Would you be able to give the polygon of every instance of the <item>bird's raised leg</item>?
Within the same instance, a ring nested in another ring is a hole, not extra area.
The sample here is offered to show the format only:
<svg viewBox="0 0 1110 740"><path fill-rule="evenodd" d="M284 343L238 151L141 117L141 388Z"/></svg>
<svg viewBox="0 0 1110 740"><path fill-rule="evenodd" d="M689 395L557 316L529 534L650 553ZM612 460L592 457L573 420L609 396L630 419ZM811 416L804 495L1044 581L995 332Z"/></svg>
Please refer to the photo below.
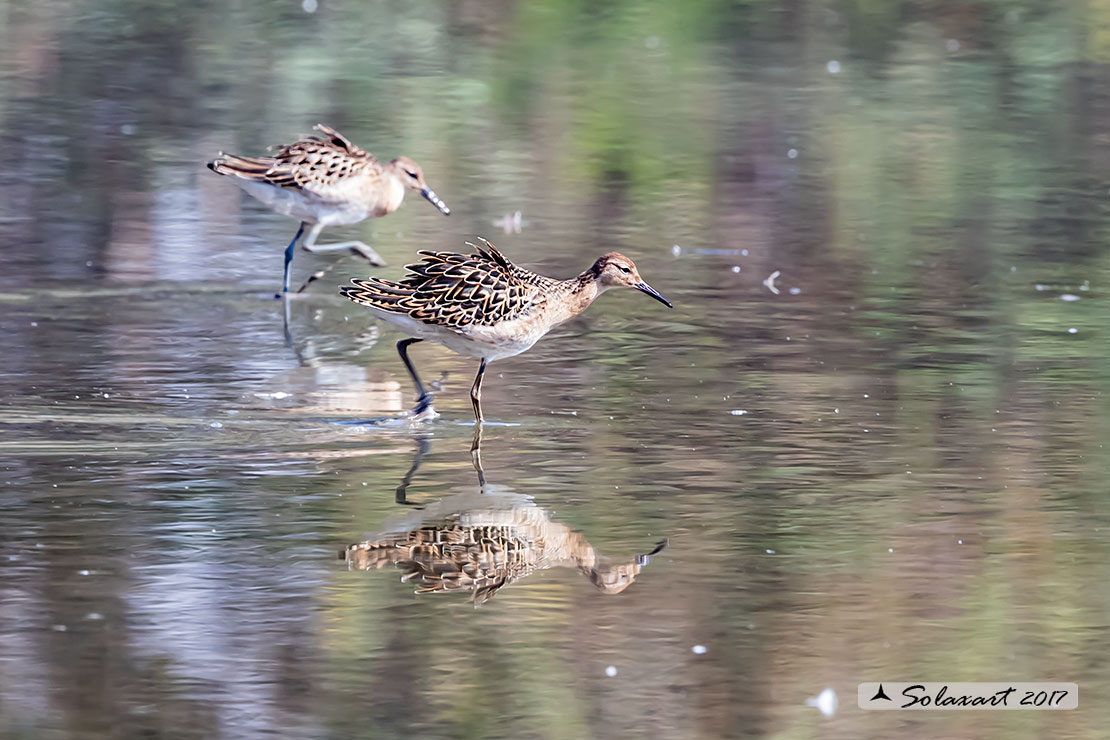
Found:
<svg viewBox="0 0 1110 740"><path fill-rule="evenodd" d="M407 348L412 344L423 341L421 338L407 338L397 342L397 348L402 360L406 367L415 385L418 394L417 403L413 410L414 415L422 414L430 408L432 403L432 397L425 389L416 371L407 354Z"/></svg>
<svg viewBox="0 0 1110 740"><path fill-rule="evenodd" d="M361 256L375 266L383 266L388 263L372 248L360 240L353 240L335 243L316 245L316 240L323 228L322 224L317 223L312 228L302 247L306 251L316 253L348 249L357 256Z"/></svg>
<svg viewBox="0 0 1110 740"><path fill-rule="evenodd" d="M477 425L481 425L484 419L481 409L481 385L487 363L486 359L483 358L475 378L471 391L471 399Z"/></svg>
<svg viewBox="0 0 1110 740"><path fill-rule="evenodd" d="M288 293L290 280L291 265L293 258L294 248L296 243L304 231L305 223L301 222L299 228L294 237L287 247L284 252L284 261L283 284L282 294ZM281 298L281 294L277 294L274 298Z"/></svg>

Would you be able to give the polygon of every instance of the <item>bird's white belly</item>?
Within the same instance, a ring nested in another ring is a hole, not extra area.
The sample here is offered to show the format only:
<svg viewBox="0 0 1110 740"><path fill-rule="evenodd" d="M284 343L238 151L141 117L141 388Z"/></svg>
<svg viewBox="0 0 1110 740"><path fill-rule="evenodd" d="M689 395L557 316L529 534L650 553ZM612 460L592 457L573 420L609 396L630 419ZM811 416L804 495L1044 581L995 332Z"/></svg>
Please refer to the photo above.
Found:
<svg viewBox="0 0 1110 740"><path fill-rule="evenodd" d="M468 327L464 330L466 339L474 349L469 353L475 357L483 357L490 361L510 357L521 353L529 349L547 333L547 329L539 327L537 322L525 318L491 327L481 326ZM467 354L461 350L455 349L460 353Z"/></svg>
<svg viewBox="0 0 1110 740"><path fill-rule="evenodd" d="M277 213L310 223L319 223L326 226L358 223L368 217L370 210L363 204L338 203L324 200L317 197L300 191L282 188L266 183L237 178L236 183L249 194Z"/></svg>
<svg viewBox="0 0 1110 740"><path fill-rule="evenodd" d="M439 343L464 356L492 361L517 355L532 347L547 332L531 329L532 323L512 322L495 327L469 327L460 332L424 323L402 314L395 314L371 308L375 315L412 336Z"/></svg>

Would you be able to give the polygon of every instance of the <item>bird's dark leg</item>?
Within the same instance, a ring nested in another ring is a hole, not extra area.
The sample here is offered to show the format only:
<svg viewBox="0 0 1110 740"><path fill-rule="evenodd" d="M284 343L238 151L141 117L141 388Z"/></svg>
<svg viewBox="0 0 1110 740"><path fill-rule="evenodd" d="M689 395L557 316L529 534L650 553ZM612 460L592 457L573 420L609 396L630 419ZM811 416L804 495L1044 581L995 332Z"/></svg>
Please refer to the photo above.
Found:
<svg viewBox="0 0 1110 740"><path fill-rule="evenodd" d="M397 342L397 348L402 360L411 376L418 393L417 404L413 411L414 414L420 414L426 411L431 405L432 397L425 389L416 371L407 354L407 347L413 344L424 340L417 338L407 338Z"/></svg>
<svg viewBox="0 0 1110 740"><path fill-rule="evenodd" d="M289 292L290 275L295 245L303 233L305 225L305 223L301 221L298 231L284 252L284 262L283 285L282 293L284 294ZM280 295L275 295L275 298L280 298Z"/></svg>
<svg viewBox="0 0 1110 740"><path fill-rule="evenodd" d="M473 409L475 415L476 423L481 426L483 419L481 408L481 384L487 364L487 360L483 358L475 378L471 391L471 397Z"/></svg>

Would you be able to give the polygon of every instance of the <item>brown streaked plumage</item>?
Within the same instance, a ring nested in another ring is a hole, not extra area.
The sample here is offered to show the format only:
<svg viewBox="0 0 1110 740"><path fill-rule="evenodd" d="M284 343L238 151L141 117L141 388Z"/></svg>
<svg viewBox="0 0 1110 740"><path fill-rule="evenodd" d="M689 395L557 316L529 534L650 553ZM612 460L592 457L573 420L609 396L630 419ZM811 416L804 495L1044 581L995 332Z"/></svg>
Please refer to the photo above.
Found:
<svg viewBox="0 0 1110 740"><path fill-rule="evenodd" d="M377 265L385 265L384 260L371 248L359 240L323 245L314 243L325 226L357 223L365 219L383 216L398 209L407 190L417 190L446 216L450 214L449 207L426 185L421 168L409 158L400 156L385 165L332 128L320 124L315 127L321 134L279 147L272 157L251 157L222 153L206 166L218 174L233 176L238 185L276 212L298 219L302 224L285 252L283 293L289 290L289 270L294 247L307 225L312 225L302 246L306 251L317 252L348 248Z"/></svg>
<svg viewBox="0 0 1110 740"><path fill-rule="evenodd" d="M491 494L458 494L426 507L416 518L410 515L364 542L349 546L343 555L350 567L363 570L380 569L391 563L403 571L402 580L417 582L416 593L469 592L476 606L483 604L501 589L537 571L554 567L573 567L586 576L603 594L618 594L630 585L652 556L665 548L665 540L650 553L619 562L600 555L582 534L553 519L527 495L511 493Z"/></svg>
<svg viewBox="0 0 1110 740"><path fill-rule="evenodd" d="M632 260L616 252L603 255L591 267L573 279L561 280L542 276L515 265L490 243L481 238L482 246L466 243L476 251L469 255L444 252L419 251L424 261L406 266L409 273L400 283L377 278L355 279L339 290L346 298L370 308L376 316L404 330L412 337L398 343L399 353L415 383L419 397L414 413L421 414L431 408L431 401L407 355L408 345L427 339L440 343L461 354L482 360L470 393L476 421L483 421L480 399L482 377L488 362L525 352L553 328L581 314L604 290L621 285L642 291L671 307L670 303L641 279Z"/></svg>

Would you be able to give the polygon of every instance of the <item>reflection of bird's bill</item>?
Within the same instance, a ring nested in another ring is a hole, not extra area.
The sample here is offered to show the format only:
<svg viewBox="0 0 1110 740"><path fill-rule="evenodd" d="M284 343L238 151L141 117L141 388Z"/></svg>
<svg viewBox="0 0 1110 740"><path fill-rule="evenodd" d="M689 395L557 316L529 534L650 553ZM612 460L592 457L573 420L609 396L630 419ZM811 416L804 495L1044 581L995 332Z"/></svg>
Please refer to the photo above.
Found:
<svg viewBox="0 0 1110 740"><path fill-rule="evenodd" d="M449 208L437 194L428 187L424 187L421 191L421 195L439 209L439 211L445 215L450 215L451 212Z"/></svg>
<svg viewBox="0 0 1110 740"><path fill-rule="evenodd" d="M636 556L636 564L642 567L648 565L650 562L651 557L660 553L669 545L669 539L664 539L656 545L656 547L647 554Z"/></svg>
<svg viewBox="0 0 1110 740"><path fill-rule="evenodd" d="M634 287L661 302L669 308L673 307L671 303L660 294L653 288L645 282L641 282L634 286Z"/></svg>

